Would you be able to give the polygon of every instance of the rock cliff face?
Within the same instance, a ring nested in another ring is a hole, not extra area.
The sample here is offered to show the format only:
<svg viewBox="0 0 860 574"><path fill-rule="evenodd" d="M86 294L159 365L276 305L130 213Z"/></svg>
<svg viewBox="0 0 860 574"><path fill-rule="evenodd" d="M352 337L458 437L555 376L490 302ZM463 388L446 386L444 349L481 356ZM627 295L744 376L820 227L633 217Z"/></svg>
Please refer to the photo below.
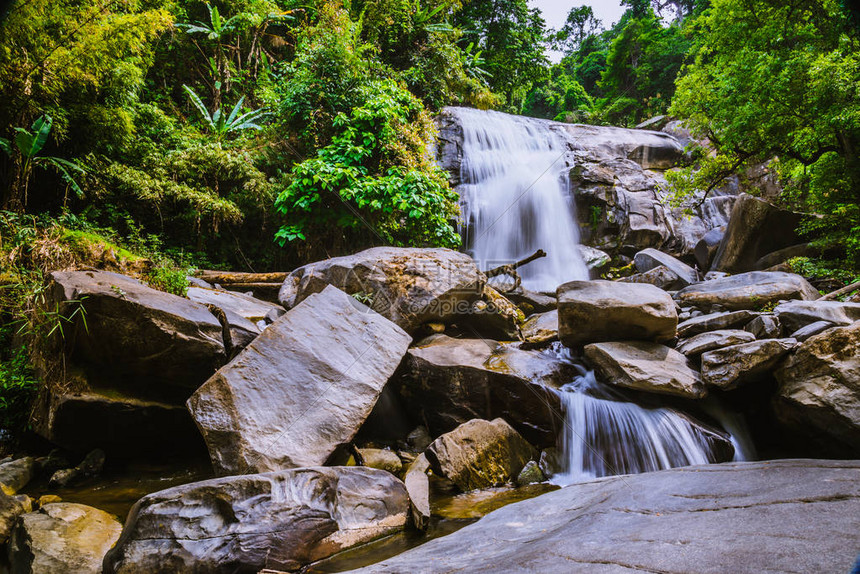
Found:
<svg viewBox="0 0 860 574"><path fill-rule="evenodd" d="M635 251L649 247L663 248L680 254L689 254L708 231L726 225L738 190L735 184L716 191L690 216L670 206L664 197L665 171L681 163L684 158L683 146L675 136L663 132L612 127L569 124L530 118L529 121L557 135L564 141L566 150L561 160L564 169L569 171L570 190L575 198L583 243L603 249ZM436 119L440 134L437 156L442 167L446 169L454 186L461 185L461 167L463 156L463 129L458 118L459 108L445 108Z"/></svg>

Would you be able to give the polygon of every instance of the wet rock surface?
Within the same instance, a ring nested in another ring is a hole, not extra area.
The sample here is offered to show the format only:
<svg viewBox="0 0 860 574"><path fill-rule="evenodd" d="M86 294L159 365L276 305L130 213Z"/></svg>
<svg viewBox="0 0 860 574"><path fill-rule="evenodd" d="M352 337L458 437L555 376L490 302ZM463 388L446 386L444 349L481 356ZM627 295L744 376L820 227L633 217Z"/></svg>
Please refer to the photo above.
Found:
<svg viewBox="0 0 860 574"><path fill-rule="evenodd" d="M252 475L228 477L184 485L148 495L133 508L119 541L104 559L104 574L124 574L200 572L234 574L255 573L264 568L294 570L345 549L403 529L409 517L409 498L404 484L386 471L359 467L315 467Z"/></svg>
<svg viewBox="0 0 860 574"><path fill-rule="evenodd" d="M739 344L706 352L701 357L702 366L701 375L706 384L725 390L730 390L747 383L755 381L771 373L783 357L797 345L796 339L768 339Z"/></svg>
<svg viewBox="0 0 860 574"><path fill-rule="evenodd" d="M847 572L852 568L860 541L860 463L851 461L787 460L757 463L737 463L685 468L629 476L608 478L572 486L500 509L458 532L353 573L372 574L431 571L437 573L470 572L542 572L547 573L639 571L701 573L722 571L743 572Z"/></svg>
<svg viewBox="0 0 860 574"><path fill-rule="evenodd" d="M584 356L606 382L612 385L648 392L691 398L703 398L707 392L698 372L691 368L686 357L677 351L657 343L629 341L627 342L597 343L585 346Z"/></svg>
<svg viewBox="0 0 860 574"><path fill-rule="evenodd" d="M680 291L674 297L683 306L688 305L707 310L716 305L729 310L757 310L780 301L793 299L812 300L819 298L819 293L802 277L795 274L780 272L749 272L695 284Z"/></svg>

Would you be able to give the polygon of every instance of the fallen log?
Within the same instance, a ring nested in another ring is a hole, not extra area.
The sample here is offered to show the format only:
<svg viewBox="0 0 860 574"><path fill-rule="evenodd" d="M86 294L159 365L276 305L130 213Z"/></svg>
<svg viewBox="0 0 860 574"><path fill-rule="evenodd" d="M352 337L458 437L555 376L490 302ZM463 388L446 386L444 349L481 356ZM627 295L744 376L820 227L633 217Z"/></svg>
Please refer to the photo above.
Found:
<svg viewBox="0 0 860 574"><path fill-rule="evenodd" d="M513 286L503 291L504 294L518 289L521 285L522 280L516 270L521 267L533 261L548 256L542 249L538 249L535 253L523 259L512 264L507 264L485 271L485 275L489 278L503 275L507 275L513 278L515 282Z"/></svg>
<svg viewBox="0 0 860 574"><path fill-rule="evenodd" d="M840 296L849 294L854 291L860 290L860 282L856 282L854 283L832 292L822 296L817 300L821 301L825 301L832 300Z"/></svg>
<svg viewBox="0 0 860 574"><path fill-rule="evenodd" d="M208 283L226 285L243 285L260 284L283 283L289 273L285 272L254 273L242 272L229 272L209 270L200 270L194 275Z"/></svg>

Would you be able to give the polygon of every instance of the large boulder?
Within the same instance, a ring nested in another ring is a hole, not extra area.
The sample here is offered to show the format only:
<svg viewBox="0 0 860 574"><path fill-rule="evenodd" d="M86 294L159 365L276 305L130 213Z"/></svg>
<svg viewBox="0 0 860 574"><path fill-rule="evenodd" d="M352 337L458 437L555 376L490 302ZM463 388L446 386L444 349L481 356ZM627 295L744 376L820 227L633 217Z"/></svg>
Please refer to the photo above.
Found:
<svg viewBox="0 0 860 574"><path fill-rule="evenodd" d="M515 346L482 339L456 339L443 335L437 335L420 342L407 352L399 393L416 420L425 421L434 436L447 432L472 419L491 419L502 417L508 421L532 443L542 446L553 446L563 423L559 399L555 390L571 380L576 373L574 366L547 353L519 349Z"/></svg>
<svg viewBox="0 0 860 574"><path fill-rule="evenodd" d="M637 341L598 343L587 345L584 350L585 359L592 365L602 380L609 384L636 390L695 399L705 397L706 389L698 373L690 367L686 357L677 351L657 343Z"/></svg>
<svg viewBox="0 0 860 574"><path fill-rule="evenodd" d="M754 270L757 261L769 253L798 244L801 240L796 231L804 216L801 214L778 208L764 200L742 193L735 201L727 229L712 264L712 269L734 273L739 273Z"/></svg>
<svg viewBox="0 0 860 574"><path fill-rule="evenodd" d="M402 482L385 471L361 467L314 467L251 475L226 477L179 486L144 496L132 509L119 542L104 558L104 574L177 574L205 572L211 574L255 574L265 568L292 571L348 548L403 530L409 516L409 498Z"/></svg>
<svg viewBox="0 0 860 574"><path fill-rule="evenodd" d="M187 291L187 297L191 300L206 305L213 305L226 311L230 311L254 323L264 320L269 313L276 309L281 309L278 305L243 294L225 290L197 287L189 287Z"/></svg>
<svg viewBox="0 0 860 574"><path fill-rule="evenodd" d="M855 322L851 326L831 329L806 340L776 373L779 386L774 402L776 413L779 420L803 436L815 435L826 438L826 442L838 441L854 454L860 451L860 322Z"/></svg>
<svg viewBox="0 0 860 574"><path fill-rule="evenodd" d="M348 256L334 258L306 265L295 270L288 275L279 293L279 301L288 309L294 307L310 295L321 291L330 284L368 303L371 308L411 333L424 322L444 320L458 313L468 312L470 303L481 297L487 279L468 255L447 249L435 249L376 247Z"/></svg>
<svg viewBox="0 0 860 574"><path fill-rule="evenodd" d="M652 248L647 248L635 254L634 261L637 270L641 273L646 272L658 267L663 266L667 268L675 274L679 279L680 287L685 287L699 281L699 277L697 272L687 264L668 254Z"/></svg>
<svg viewBox="0 0 860 574"><path fill-rule="evenodd" d="M13 495L25 487L34 475L36 471L36 466L35 459L31 457L22 457L17 459L3 462L0 462L0 490L9 495Z"/></svg>
<svg viewBox="0 0 860 574"><path fill-rule="evenodd" d="M337 447L351 440L372 410L382 389L399 364L412 339L402 329L336 288L328 286L321 292L310 296L272 324L230 363L213 375L188 401L188 407L205 439L215 470L220 474L259 472L323 464Z"/></svg>
<svg viewBox="0 0 860 574"><path fill-rule="evenodd" d="M802 277L795 274L780 272L751 272L725 277L692 285L678 292L675 297L682 306L692 306L707 310L717 305L729 310L758 310L783 300L799 299L804 300L813 300L819 297L819 293Z"/></svg>
<svg viewBox="0 0 860 574"><path fill-rule="evenodd" d="M706 384L725 390L732 390L744 384L760 379L770 373L784 356L794 348L798 342L794 339L767 339L744 343L709 351L702 354L701 361L702 365L701 372L702 378Z"/></svg>
<svg viewBox="0 0 860 574"><path fill-rule="evenodd" d="M787 333L792 333L804 327L820 321L825 321L833 325L846 326L860 319L860 303L832 301L789 301L779 305L774 309L774 313L779 319Z"/></svg>
<svg viewBox="0 0 860 574"><path fill-rule="evenodd" d="M428 448L425 454L433 469L453 482L463 491L499 486L515 480L525 465L538 456L538 452L515 430L503 419L497 418L491 421L473 419L438 437Z"/></svg>
<svg viewBox="0 0 860 574"><path fill-rule="evenodd" d="M12 574L34 574L53 573L76 574L97 574L101 572L101 564L106 552L117 542L123 527L115 517L103 511L80 504L59 502L44 505L37 511L23 515L13 530L9 546L9 561Z"/></svg>
<svg viewBox="0 0 860 574"><path fill-rule="evenodd" d="M607 478L574 485L493 511L474 524L379 563L351 572L355 574L391 574L405 572L529 572L560 573L681 572L689 574L724 572L850 572L860 547L860 463L855 461L783 460L688 467L644 474Z"/></svg>
<svg viewBox="0 0 860 574"><path fill-rule="evenodd" d="M618 279L621 282L628 283L649 284L667 291L680 289L690 284L689 282L683 280L674 272L665 266L661 265L640 273L638 273Z"/></svg>
<svg viewBox="0 0 860 574"><path fill-rule="evenodd" d="M591 281L574 281L561 285L557 291L559 320L559 337L562 343L569 347L576 347L595 342L625 340L642 340L665 341L674 338L678 319L673 299L659 288L645 284L630 284L599 280Z"/></svg>
<svg viewBox="0 0 860 574"><path fill-rule="evenodd" d="M525 347L540 347L545 346L558 339L558 310L554 310L543 313L535 314L529 317L523 325L522 330Z"/></svg>
<svg viewBox="0 0 860 574"><path fill-rule="evenodd" d="M150 391L159 386L180 387L190 393L216 371L226 360L221 324L205 305L174 295L155 290L129 277L102 271L51 272L47 298L49 307L58 306L63 314L71 316L75 309L82 307L84 311L74 314L75 333L65 339L70 342L72 359L85 364L90 378L100 378L113 385L145 387L141 392Z"/></svg>
<svg viewBox="0 0 860 574"><path fill-rule="evenodd" d="M38 434L68 449L86 451L99 447L115 452L146 450L163 454L199 447L198 434L184 410L183 402L226 361L228 349L222 324L206 305L153 289L130 277L102 271L73 271L50 273L45 304L49 310L63 315L63 336L40 345L35 363L45 386L31 414L31 424Z"/></svg>

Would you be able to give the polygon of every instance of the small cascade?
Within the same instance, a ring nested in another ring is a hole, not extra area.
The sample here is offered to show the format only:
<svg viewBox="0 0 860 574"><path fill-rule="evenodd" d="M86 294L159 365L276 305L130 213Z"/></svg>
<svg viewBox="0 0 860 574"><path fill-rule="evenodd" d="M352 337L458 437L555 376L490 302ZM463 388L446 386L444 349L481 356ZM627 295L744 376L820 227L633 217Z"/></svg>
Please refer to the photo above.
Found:
<svg viewBox="0 0 860 574"><path fill-rule="evenodd" d="M581 375L561 389L559 393L565 413L565 426L562 432L560 453L561 473L553 477L553 482L564 485L610 475L633 474L690 465L706 464L712 461L710 440L694 425L677 411L665 408L646 408L624 400L616 391L597 382L593 372L577 365ZM747 441L735 437L733 432L732 443L739 447ZM742 460L745 453L742 448L737 448L735 460ZM743 431L738 426L727 431Z"/></svg>
<svg viewBox="0 0 860 574"><path fill-rule="evenodd" d="M565 149L562 140L538 120L495 112L458 108L456 112L463 131L460 196L466 247L482 268L490 268L521 259L542 248L548 256L520 269L524 287L536 291L555 291L558 285L567 281L588 278L588 272L577 249L579 235L575 204L570 195L564 159Z"/></svg>

